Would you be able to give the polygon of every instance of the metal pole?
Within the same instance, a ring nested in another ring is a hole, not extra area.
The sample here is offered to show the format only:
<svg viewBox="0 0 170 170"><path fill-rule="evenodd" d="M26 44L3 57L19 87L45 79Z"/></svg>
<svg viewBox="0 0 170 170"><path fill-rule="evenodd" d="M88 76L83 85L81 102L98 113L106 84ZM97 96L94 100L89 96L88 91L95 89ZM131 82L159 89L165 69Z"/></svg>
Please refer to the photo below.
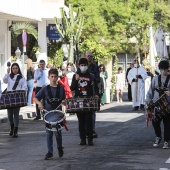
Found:
<svg viewBox="0 0 170 170"><path fill-rule="evenodd" d="M24 50L25 50L23 45L23 49L22 60L22 73L25 77L24 68L25 70L24 61Z"/></svg>

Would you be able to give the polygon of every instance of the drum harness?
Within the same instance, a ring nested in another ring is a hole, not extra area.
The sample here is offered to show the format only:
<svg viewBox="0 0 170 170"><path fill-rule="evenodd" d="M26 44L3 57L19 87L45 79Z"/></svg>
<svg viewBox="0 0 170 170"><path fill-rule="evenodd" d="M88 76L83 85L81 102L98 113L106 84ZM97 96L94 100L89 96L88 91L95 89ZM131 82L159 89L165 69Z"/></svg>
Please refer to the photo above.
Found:
<svg viewBox="0 0 170 170"><path fill-rule="evenodd" d="M162 86L161 79L161 75L159 75L158 78L158 84L159 88L157 88L153 89L159 93L159 97L154 103L150 102L147 107L147 110L151 111L149 112L151 113L152 113L152 109L151 109L154 104L158 102L161 98L165 96L165 93L164 92L170 89L167 89L168 81L169 83L170 76L168 75L165 81L164 87L162 89L161 86ZM149 115L149 113L147 115L147 128L148 126L148 121L152 119L152 115ZM155 111L156 107L155 106L153 110L154 115L153 115L155 119Z"/></svg>
<svg viewBox="0 0 170 170"><path fill-rule="evenodd" d="M47 89L49 97L49 99L47 99L47 104L48 102L49 106L50 104L53 110L50 112L55 111L62 105L60 104L62 104L60 99L59 98L60 91L60 87L58 84L57 86L55 98L53 96L51 90L50 85L47 85ZM66 121L64 119L63 122L55 124L57 125L55 126L58 134L61 135L61 130L62 126L61 123L62 123L67 131L68 131L68 129L66 125ZM43 109L42 114L44 119L44 117L45 113L43 112L48 112L47 110ZM56 107L57 104L57 109Z"/></svg>
<svg viewBox="0 0 170 170"><path fill-rule="evenodd" d="M19 82L22 77L21 75L18 75L12 89L13 91L16 90L17 86L18 86ZM4 94L7 92L7 88L1 93Z"/></svg>

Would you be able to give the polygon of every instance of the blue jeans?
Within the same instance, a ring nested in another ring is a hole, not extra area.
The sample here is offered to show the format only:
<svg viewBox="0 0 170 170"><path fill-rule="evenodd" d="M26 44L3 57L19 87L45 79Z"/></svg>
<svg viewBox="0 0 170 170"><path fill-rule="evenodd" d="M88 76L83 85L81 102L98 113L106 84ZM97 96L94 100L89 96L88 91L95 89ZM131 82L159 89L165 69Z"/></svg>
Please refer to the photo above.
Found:
<svg viewBox="0 0 170 170"><path fill-rule="evenodd" d="M46 134L47 144L48 152L53 153L53 134L54 134L56 138L57 145L58 149L60 147L62 147L62 135L61 131L57 132L58 131L50 131L46 129Z"/></svg>
<svg viewBox="0 0 170 170"><path fill-rule="evenodd" d="M27 105L30 106L31 105L32 91L33 93L34 84L34 80L32 79L28 81L27 80L28 92L28 98Z"/></svg>

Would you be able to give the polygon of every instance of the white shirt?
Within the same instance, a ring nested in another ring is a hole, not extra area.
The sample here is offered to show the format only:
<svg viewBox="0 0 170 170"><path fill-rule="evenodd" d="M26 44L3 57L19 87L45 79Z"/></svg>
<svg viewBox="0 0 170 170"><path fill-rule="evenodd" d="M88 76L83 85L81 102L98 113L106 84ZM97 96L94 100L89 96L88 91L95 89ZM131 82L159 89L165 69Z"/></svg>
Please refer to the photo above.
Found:
<svg viewBox="0 0 170 170"><path fill-rule="evenodd" d="M39 67L38 70L37 68L34 74L34 78L37 82L37 86L36 84L37 87L41 87L45 85L46 86L50 83L48 77L48 73L49 71L46 67L41 73L40 71Z"/></svg>
<svg viewBox="0 0 170 170"><path fill-rule="evenodd" d="M7 75L6 73L3 79L3 82L6 84L8 84L7 89L7 91L14 91L12 89L14 85L18 75L20 74L13 75L15 76L13 77L15 78L11 79L10 74L7 73ZM16 90L26 90L27 92L27 83L25 78L23 76L19 81L18 86L17 84Z"/></svg>

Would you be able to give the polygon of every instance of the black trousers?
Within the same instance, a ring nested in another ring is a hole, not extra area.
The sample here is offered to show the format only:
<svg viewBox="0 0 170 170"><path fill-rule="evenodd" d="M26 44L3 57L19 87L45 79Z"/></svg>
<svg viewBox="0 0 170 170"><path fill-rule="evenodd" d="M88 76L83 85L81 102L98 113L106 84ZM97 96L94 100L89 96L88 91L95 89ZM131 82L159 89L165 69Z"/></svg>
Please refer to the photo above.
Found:
<svg viewBox="0 0 170 170"><path fill-rule="evenodd" d="M131 90L131 86L128 82L128 97L129 101L132 101L132 94Z"/></svg>
<svg viewBox="0 0 170 170"><path fill-rule="evenodd" d="M152 120L152 124L156 135L158 137L162 137L161 126L161 122L163 119L164 133L164 141L168 142L170 139L170 114L166 116L165 116L161 119L157 121Z"/></svg>
<svg viewBox="0 0 170 170"><path fill-rule="evenodd" d="M93 112L79 112L81 113L77 113L77 116L79 125L79 129L80 139L86 139L86 135L88 138L88 140L92 140L93 138L93 133L92 118Z"/></svg>
<svg viewBox="0 0 170 170"><path fill-rule="evenodd" d="M38 117L41 117L40 112L40 111L37 104L36 105L36 112ZM35 91L35 95L39 92L42 87L36 87Z"/></svg>

